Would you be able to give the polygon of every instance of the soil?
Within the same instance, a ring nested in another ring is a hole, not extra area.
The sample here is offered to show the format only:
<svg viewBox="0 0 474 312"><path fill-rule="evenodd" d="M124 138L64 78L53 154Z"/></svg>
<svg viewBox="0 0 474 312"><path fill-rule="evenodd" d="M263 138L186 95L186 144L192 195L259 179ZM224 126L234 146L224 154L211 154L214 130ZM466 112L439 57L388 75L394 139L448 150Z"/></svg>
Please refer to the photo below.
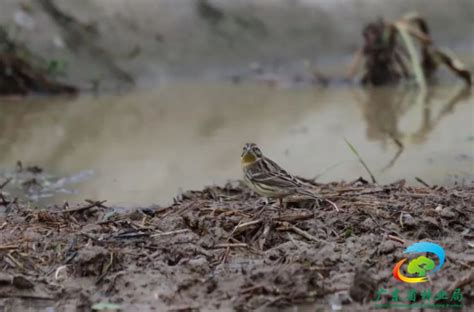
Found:
<svg viewBox="0 0 474 312"><path fill-rule="evenodd" d="M474 307L474 186L461 186L450 188L430 186L417 187L407 186L404 181L382 186L359 179L349 183L314 184L320 195L335 203L340 211L326 201L318 202L302 198L291 198L284 208L272 201L266 203L237 182L184 193L169 207L124 208L107 206L106 202L89 201L85 204L57 206L42 209L19 203L3 195L0 199L0 311L89 311L96 303L115 303L124 311L257 311L293 310L298 305L300 311L363 311L373 307L376 293L380 288L405 292L412 288L453 292L457 287L462 290L464 311ZM430 241L440 244L446 252L446 262L440 271L432 275L426 284L403 284L392 276L393 266L402 258L405 247L419 241ZM379 303L390 302L391 298L388 292Z"/></svg>

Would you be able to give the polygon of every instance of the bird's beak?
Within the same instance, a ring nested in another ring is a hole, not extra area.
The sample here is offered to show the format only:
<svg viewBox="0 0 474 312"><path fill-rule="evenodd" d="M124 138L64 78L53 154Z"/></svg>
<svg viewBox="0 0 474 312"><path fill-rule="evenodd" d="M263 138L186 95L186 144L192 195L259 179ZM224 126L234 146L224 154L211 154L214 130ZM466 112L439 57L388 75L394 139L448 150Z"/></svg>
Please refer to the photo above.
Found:
<svg viewBox="0 0 474 312"><path fill-rule="evenodd" d="M241 156L241 160L243 161L246 157L248 153L248 151L244 151Z"/></svg>

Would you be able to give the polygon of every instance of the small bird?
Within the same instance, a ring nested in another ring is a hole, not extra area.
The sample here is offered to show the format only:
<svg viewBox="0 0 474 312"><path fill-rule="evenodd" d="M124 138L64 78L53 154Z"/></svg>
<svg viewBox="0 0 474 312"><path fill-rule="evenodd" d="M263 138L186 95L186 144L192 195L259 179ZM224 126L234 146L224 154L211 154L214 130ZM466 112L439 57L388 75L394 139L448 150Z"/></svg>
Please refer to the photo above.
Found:
<svg viewBox="0 0 474 312"><path fill-rule="evenodd" d="M241 159L241 163L244 175L244 180L249 187L261 196L272 198L277 198L281 207L283 206L283 198L292 195L299 194L308 196L317 200L321 199L316 195L306 189L310 187L297 178L291 175L272 160L264 156L256 144L252 143L247 143L243 148Z"/></svg>

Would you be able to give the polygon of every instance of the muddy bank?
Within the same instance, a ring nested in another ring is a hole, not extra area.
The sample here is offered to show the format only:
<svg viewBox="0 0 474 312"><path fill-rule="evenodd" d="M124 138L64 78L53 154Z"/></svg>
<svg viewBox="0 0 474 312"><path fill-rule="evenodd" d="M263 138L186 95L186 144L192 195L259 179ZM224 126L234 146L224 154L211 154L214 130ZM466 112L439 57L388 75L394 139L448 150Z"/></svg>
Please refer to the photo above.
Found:
<svg viewBox="0 0 474 312"><path fill-rule="evenodd" d="M438 45L449 47L472 69L472 53L473 41L467 30L472 28L473 2L469 0L450 2L448 6L441 0L431 0L428 7L425 0L402 0L395 2L388 1L374 6L371 0L333 1L286 1L282 0L266 1L204 1L142 0L132 3L124 0L104 1L93 0L83 3L49 0L33 1L11 0L2 2L0 13L0 24L14 31L15 39L27 43L29 48L38 55L67 64L67 82L86 90L98 88L103 91L121 89L133 81L139 86L147 87L182 79L193 78L216 80L246 71L250 64L260 63L270 76L280 68L283 73L294 72L301 73L309 61L316 70L340 77L349 63L348 57L355 52L362 38L361 31L365 24L379 17L391 20L408 11L417 10L429 20ZM290 76L281 74L277 78L286 82Z"/></svg>
<svg viewBox="0 0 474 312"><path fill-rule="evenodd" d="M280 209L272 202L268 205L237 183L187 192L171 206L128 209L107 206L106 202L89 201L84 204L58 206L42 209L20 204L6 197L0 197L0 306L9 312L21 306L32 311L51 306L51 311L89 311L93 305L102 302L118 304L123 311L247 311L251 310L270 311L300 305L314 311L315 307L325 311L366 309L373 306L377 291L381 288L392 290L396 288L402 293L414 287L418 290L431 289L433 293L444 290L451 294L457 287L462 290L464 310L472 308L474 301L473 187L408 187L402 182L381 186L360 179L351 183L315 184L322 194L336 203L341 212L325 202L319 204L299 198L292 199L285 210ZM433 275L428 283L410 285L397 281L391 272L396 262L403 258L403 249L417 241L430 241L440 244L446 252L446 262L441 271ZM377 303L390 302L391 298L388 292ZM422 302L419 295L414 301Z"/></svg>

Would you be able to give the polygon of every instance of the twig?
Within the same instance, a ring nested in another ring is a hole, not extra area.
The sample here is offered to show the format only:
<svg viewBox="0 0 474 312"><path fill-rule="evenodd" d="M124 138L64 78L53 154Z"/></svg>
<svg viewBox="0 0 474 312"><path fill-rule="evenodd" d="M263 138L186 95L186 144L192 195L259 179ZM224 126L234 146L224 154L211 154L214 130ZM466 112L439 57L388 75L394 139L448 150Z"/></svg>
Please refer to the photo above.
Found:
<svg viewBox="0 0 474 312"><path fill-rule="evenodd" d="M8 253L6 256L15 266L21 269L24 269L24 265L11 255L11 253Z"/></svg>
<svg viewBox="0 0 474 312"><path fill-rule="evenodd" d="M85 200L85 201L90 204L96 204L96 206L103 208L109 208L102 204L107 201L106 200L102 201L95 201L88 199Z"/></svg>
<svg viewBox="0 0 474 312"><path fill-rule="evenodd" d="M277 296L265 303L260 306L256 309L256 311L260 311L265 310L264 308L268 307L274 304L280 300L284 298L284 296Z"/></svg>
<svg viewBox="0 0 474 312"><path fill-rule="evenodd" d="M200 306L198 305L175 305L177 306L172 306L167 309L166 311L171 312L176 312L195 311L200 311Z"/></svg>
<svg viewBox="0 0 474 312"><path fill-rule="evenodd" d="M188 229L179 229L181 230L169 231L170 232L157 233L149 236L153 238L154 237L166 236L178 234L185 233L191 231Z"/></svg>
<svg viewBox="0 0 474 312"><path fill-rule="evenodd" d="M2 189L11 182L12 178L9 178L1 184L0 185L0 190Z"/></svg>
<svg viewBox="0 0 474 312"><path fill-rule="evenodd" d="M317 242L323 242L323 241L315 237L303 230L299 228L294 225L292 225L287 222L278 222L281 226L282 227L276 229L286 231L291 230L300 235L310 240Z"/></svg>
<svg viewBox="0 0 474 312"><path fill-rule="evenodd" d="M351 187L349 188L345 188L337 189L333 190L336 191L338 195L349 192L356 192L361 191L366 189L366 187ZM358 178L358 179L349 183L351 185L357 182L360 182L361 177ZM332 194L327 194L323 192L319 193L323 196L331 195ZM369 182L365 183L366 184Z"/></svg>
<svg viewBox="0 0 474 312"><path fill-rule="evenodd" d="M223 254L221 258L220 263L226 263L231 249L229 248L231 247L227 247Z"/></svg>
<svg viewBox="0 0 474 312"><path fill-rule="evenodd" d="M93 202L89 205L77 208L73 208L60 211L58 212L63 213L71 213L83 211L89 209L96 207L106 207L102 204L106 202L106 200L102 200L104 201L97 201ZM92 202L90 201L89 201L87 202Z"/></svg>
<svg viewBox="0 0 474 312"><path fill-rule="evenodd" d="M474 269L470 269L472 270L465 276L457 280L450 285L447 290L449 293L453 292L455 289L471 283L474 282Z"/></svg>
<svg viewBox="0 0 474 312"><path fill-rule="evenodd" d="M386 192L386 190L382 188L383 189L379 189L368 191L364 191L357 194L353 194L356 195L366 195L379 193L384 192Z"/></svg>
<svg viewBox="0 0 474 312"><path fill-rule="evenodd" d="M59 275L61 271L67 268L67 265L61 265L63 266L59 266L55 271L55 272L54 276L57 281L59 279Z"/></svg>
<svg viewBox="0 0 474 312"><path fill-rule="evenodd" d="M388 238L391 240L398 242L402 244L406 244L406 243L403 239L393 235L388 235Z"/></svg>
<svg viewBox="0 0 474 312"><path fill-rule="evenodd" d="M22 294L14 293L2 293L1 297L4 298L18 298L25 299L44 300L56 300L55 298L47 296L31 295Z"/></svg>
<svg viewBox="0 0 474 312"><path fill-rule="evenodd" d="M314 217L314 213L306 213L304 214L282 215L274 219L274 220L281 221L285 221L290 222L300 220L305 220L310 219Z"/></svg>
<svg viewBox="0 0 474 312"><path fill-rule="evenodd" d="M255 220L240 224L236 226L237 231L239 229L250 227L249 226L258 224L262 222L262 220L258 219L259 220Z"/></svg>
<svg viewBox="0 0 474 312"><path fill-rule="evenodd" d="M224 248L241 247L248 247L248 244L244 243L220 243L222 244L218 244L214 245L214 248Z"/></svg>
<svg viewBox="0 0 474 312"><path fill-rule="evenodd" d="M155 214L159 214L171 209L175 208L176 207L173 205L170 206L158 208L155 212Z"/></svg>
<svg viewBox="0 0 474 312"><path fill-rule="evenodd" d="M232 231L227 238L226 241L227 242L231 239L232 239L234 234L237 232L237 234L245 230L241 228L243 227L247 228L246 227L251 225L260 223L262 221L260 220L256 220L245 223L241 223L242 221L242 219L241 219L238 224ZM252 223L256 221L259 221L255 223ZM239 230L238 232L236 231Z"/></svg>
<svg viewBox="0 0 474 312"><path fill-rule="evenodd" d="M64 264L68 264L79 254L77 253L79 252L75 251L73 252L64 260Z"/></svg>
<svg viewBox="0 0 474 312"><path fill-rule="evenodd" d="M205 249L202 247L194 244L194 246L196 250L196 252L201 254L207 257L207 258L212 259L213 257L213 255Z"/></svg>
<svg viewBox="0 0 474 312"><path fill-rule="evenodd" d="M247 249L253 253L258 255L262 255L261 251L258 250L249 245L248 244ZM235 243L242 243L242 242L238 240L233 237L231 237L227 240L229 241L229 240Z"/></svg>
<svg viewBox="0 0 474 312"><path fill-rule="evenodd" d="M96 242L100 241L99 240L99 239L93 236L88 233L81 231L79 231L78 234L82 235Z"/></svg>
<svg viewBox="0 0 474 312"><path fill-rule="evenodd" d="M10 202L6 200L4 195L0 192L0 198L1 200L0 205L3 205L4 206L8 204Z"/></svg>
<svg viewBox="0 0 474 312"><path fill-rule="evenodd" d="M409 196L415 198L422 198L431 197L440 198L440 195L435 194L419 193L418 194L414 193L398 193L395 195L400 196Z"/></svg>
<svg viewBox="0 0 474 312"><path fill-rule="evenodd" d="M2 250L6 250L17 249L20 247L16 245L2 245L4 246L0 246L0 251ZM3 228L1 227L0 227L1 230Z"/></svg>
<svg viewBox="0 0 474 312"><path fill-rule="evenodd" d="M301 248L297 243L291 234L288 232L287 234L290 240L297 248L297 249L301 251L302 250Z"/></svg>
<svg viewBox="0 0 474 312"><path fill-rule="evenodd" d="M124 275L126 273L123 271L121 271L117 273L109 284L105 292L108 296L113 289L114 288L118 278Z"/></svg>
<svg viewBox="0 0 474 312"><path fill-rule="evenodd" d="M252 292L259 289L268 289L266 288L268 287L263 284L259 284L257 285L252 286L242 289L241 289L240 293L243 294L247 293Z"/></svg>
<svg viewBox="0 0 474 312"><path fill-rule="evenodd" d="M269 223L266 223L264 227L264 228L263 232L258 241L258 246L260 250L263 250L263 248L265 244L267 238L269 234L270 230L271 227Z"/></svg>
<svg viewBox="0 0 474 312"><path fill-rule="evenodd" d="M176 211L173 209L165 213L160 217L163 218L164 218L173 213L175 213L177 215L182 215L182 213L190 208L195 206L196 204L195 202L191 202L191 203L183 207L182 207Z"/></svg>
<svg viewBox="0 0 474 312"><path fill-rule="evenodd" d="M246 230L247 228L257 224L259 224L263 221L260 219L256 220L255 220L240 224L237 225L234 229L231 234L231 236L235 234L238 234Z"/></svg>
<svg viewBox="0 0 474 312"><path fill-rule="evenodd" d="M237 228L241 223L240 224L241 220L240 220L238 225L235 227L234 228L227 238L226 241L227 242L231 239L237 229Z"/></svg>
<svg viewBox="0 0 474 312"><path fill-rule="evenodd" d="M458 259L451 257L453 256L447 255L446 258L446 260L447 258L450 262L458 264L463 267L469 269L471 269L471 266L465 262Z"/></svg>
<svg viewBox="0 0 474 312"><path fill-rule="evenodd" d="M326 199L322 199L327 202L333 206L338 213L340 210L336 204L330 200Z"/></svg>
<svg viewBox="0 0 474 312"><path fill-rule="evenodd" d="M104 268L102 273L98 278L95 284L98 285L104 278L109 272L113 264L114 260L114 254L112 251L110 254L110 260Z"/></svg>
<svg viewBox="0 0 474 312"><path fill-rule="evenodd" d="M292 230L296 233L310 240L317 242L321 242L323 241L311 235L305 231L293 225L289 228Z"/></svg>
<svg viewBox="0 0 474 312"><path fill-rule="evenodd" d="M8 204L5 209L5 212L8 213L9 213L11 209L14 204L16 205L17 204L17 200L19 199L16 198Z"/></svg>
<svg viewBox="0 0 474 312"><path fill-rule="evenodd" d="M370 183L362 177L361 176L359 177L353 181L349 183L349 185L353 185L357 183L362 183L360 184L366 185Z"/></svg>

